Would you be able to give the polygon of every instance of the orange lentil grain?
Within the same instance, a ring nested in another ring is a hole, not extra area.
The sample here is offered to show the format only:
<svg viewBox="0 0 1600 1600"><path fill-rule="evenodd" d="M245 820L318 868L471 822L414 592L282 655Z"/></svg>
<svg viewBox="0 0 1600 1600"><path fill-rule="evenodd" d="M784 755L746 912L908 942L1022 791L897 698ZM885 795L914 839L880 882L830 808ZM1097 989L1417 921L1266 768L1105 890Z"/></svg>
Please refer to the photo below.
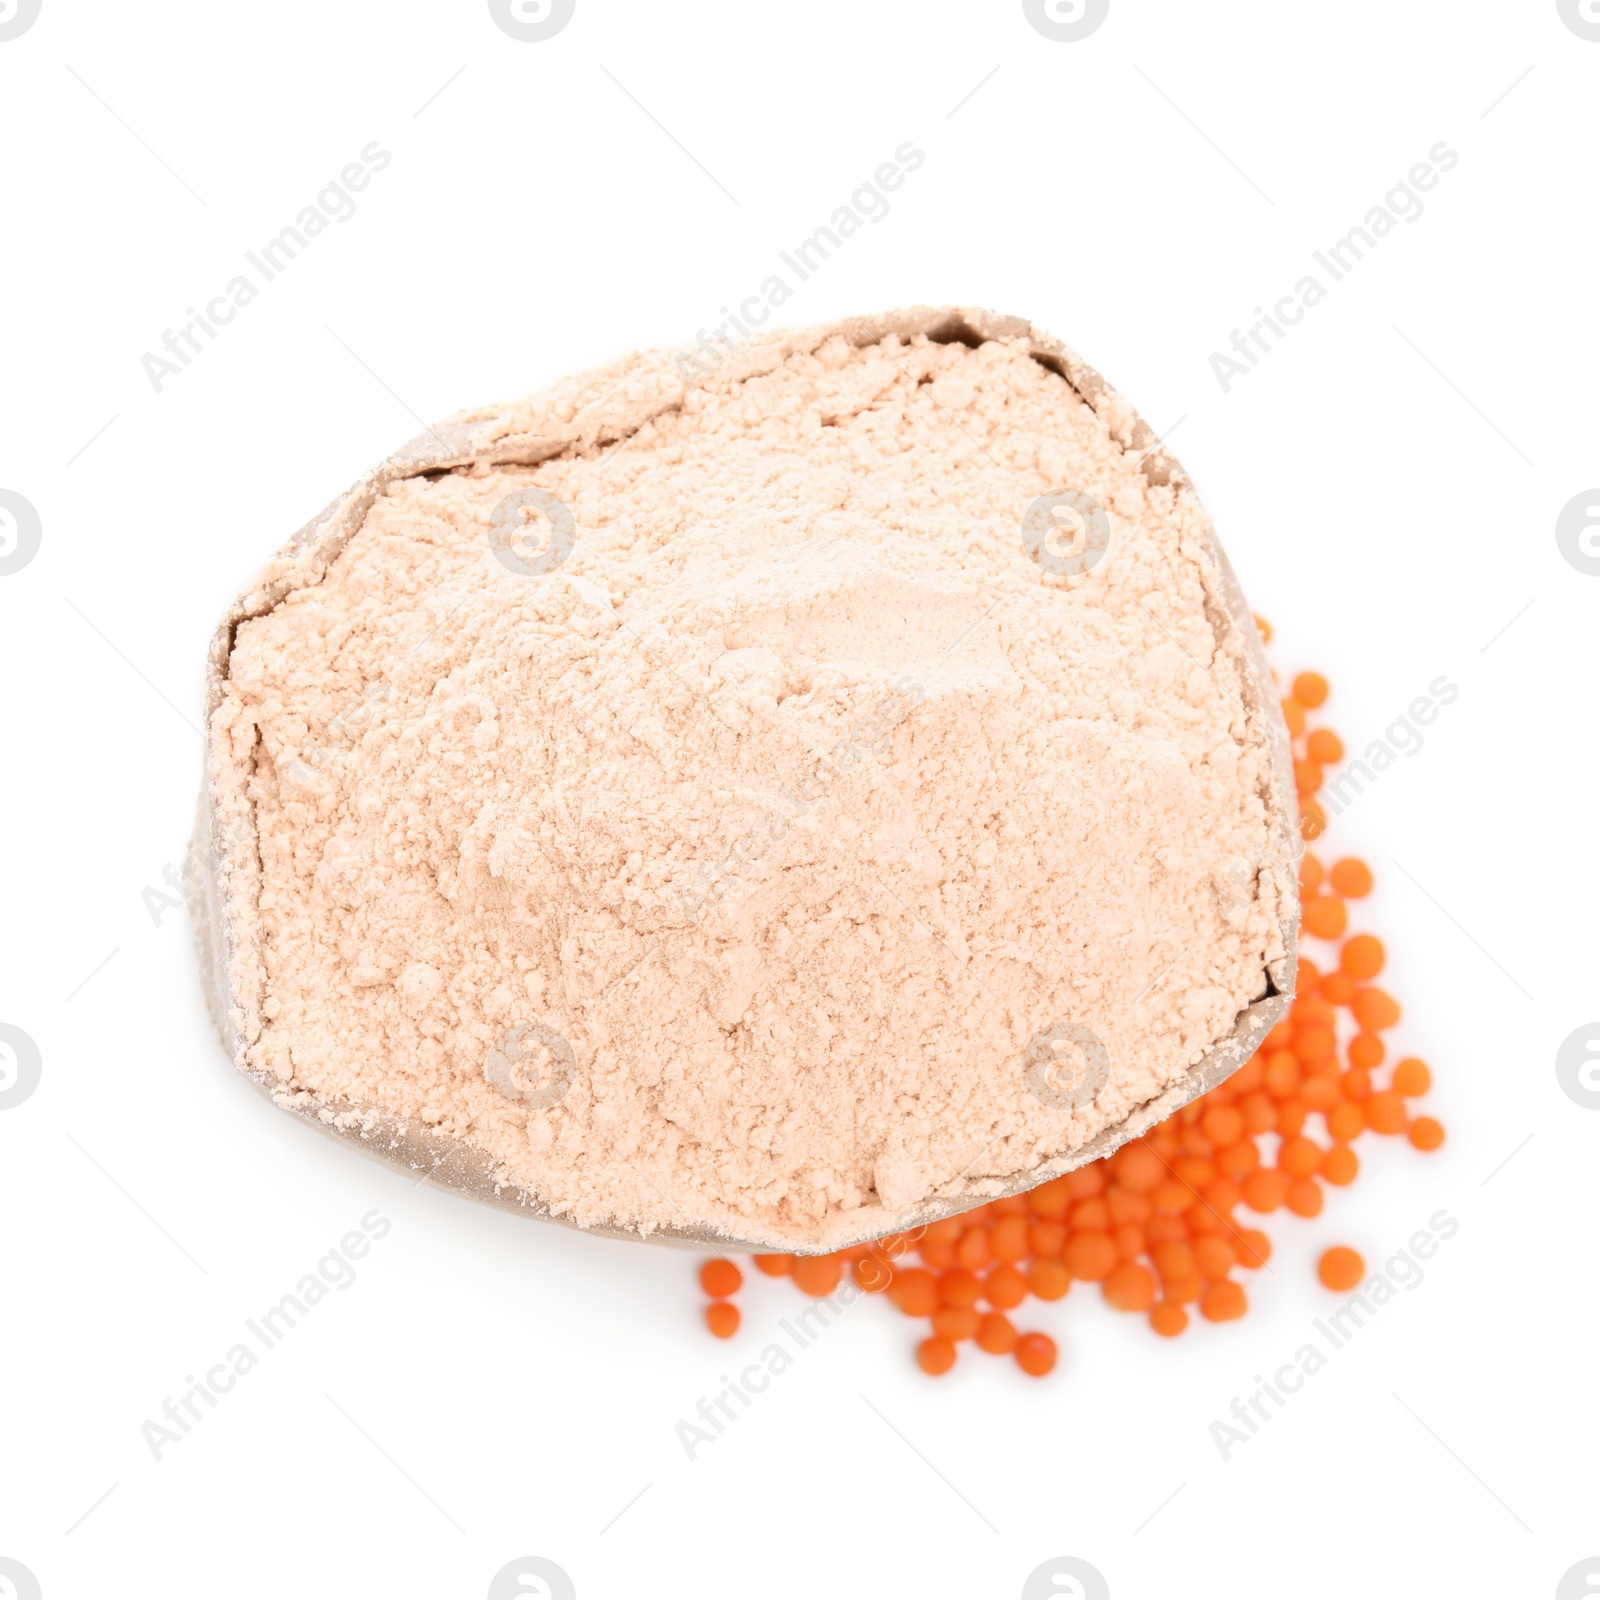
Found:
<svg viewBox="0 0 1600 1600"><path fill-rule="evenodd" d="M956 1346L950 1339L936 1335L921 1342L916 1349L916 1362L925 1373L936 1376L946 1373L954 1366L957 1355Z"/></svg>
<svg viewBox="0 0 1600 1600"><path fill-rule="evenodd" d="M1116 1185L1107 1193L1107 1208L1112 1221L1119 1224L1128 1223L1140 1224L1148 1220L1153 1208L1148 1195ZM1050 1251L1042 1251L1038 1253L1057 1253Z"/></svg>
<svg viewBox="0 0 1600 1600"><path fill-rule="evenodd" d="M1328 696L1329 686L1326 679L1320 674L1313 671L1300 673L1293 681L1291 691L1295 700L1308 709L1316 709L1323 705Z"/></svg>
<svg viewBox="0 0 1600 1600"><path fill-rule="evenodd" d="M1347 1101L1331 1108L1325 1115L1328 1132L1333 1139L1347 1143L1357 1138L1366 1126L1365 1114L1361 1105Z"/></svg>
<svg viewBox="0 0 1600 1600"><path fill-rule="evenodd" d="M1244 1134L1244 1124L1242 1115L1235 1107L1219 1104L1206 1112L1201 1121L1201 1127L1207 1137L1220 1147L1236 1143Z"/></svg>
<svg viewBox="0 0 1600 1600"><path fill-rule="evenodd" d="M1299 1098L1304 1107L1311 1111L1325 1111L1337 1102L1339 1096L1337 1082L1328 1077L1312 1077L1302 1085ZM1279 1131L1283 1131L1281 1120Z"/></svg>
<svg viewBox="0 0 1600 1600"><path fill-rule="evenodd" d="M1187 1328L1189 1317L1183 1306L1170 1301L1162 1301L1151 1308L1149 1314L1150 1325L1157 1334L1166 1338L1176 1337Z"/></svg>
<svg viewBox="0 0 1600 1600"><path fill-rule="evenodd" d="M791 1272L795 1257L789 1254L757 1254L752 1258L759 1271L769 1276L787 1276Z"/></svg>
<svg viewBox="0 0 1600 1600"><path fill-rule="evenodd" d="M1336 1061L1337 1047L1336 1034L1331 1027L1320 1023L1313 1023L1299 1029L1296 1034L1294 1052L1302 1067L1314 1068Z"/></svg>
<svg viewBox="0 0 1600 1600"><path fill-rule="evenodd" d="M1323 1152L1315 1142L1303 1136L1297 1136L1284 1142L1278 1153L1277 1167L1292 1179L1306 1178L1318 1170Z"/></svg>
<svg viewBox="0 0 1600 1600"><path fill-rule="evenodd" d="M1277 1109L1269 1095L1258 1092L1247 1097L1241 1106L1247 1134L1254 1136L1271 1130L1276 1126Z"/></svg>
<svg viewBox="0 0 1600 1600"><path fill-rule="evenodd" d="M938 1279L938 1293L942 1304L951 1307L975 1307L983 1295L983 1280L974 1273L964 1270L954 1270L943 1273Z"/></svg>
<svg viewBox="0 0 1600 1600"><path fill-rule="evenodd" d="M1077 1233L1069 1240L1064 1253L1064 1261L1074 1277L1087 1281L1099 1281L1104 1279L1116 1264L1118 1258L1115 1244L1107 1233L1100 1232Z"/></svg>
<svg viewBox="0 0 1600 1600"><path fill-rule="evenodd" d="M1072 1279L1071 1271L1060 1261L1047 1258L1037 1258L1027 1265L1027 1282L1033 1294L1042 1300L1053 1301L1063 1298L1070 1290Z"/></svg>
<svg viewBox="0 0 1600 1600"><path fill-rule="evenodd" d="M1374 936L1366 934L1357 934L1345 941L1340 954L1340 968L1351 977L1359 981L1366 981L1376 977L1382 970L1387 956L1381 941Z"/></svg>
<svg viewBox="0 0 1600 1600"><path fill-rule="evenodd" d="M1196 1265L1203 1277L1214 1282L1222 1280L1238 1263L1236 1252L1226 1239L1219 1234L1210 1234L1196 1240L1193 1248Z"/></svg>
<svg viewBox="0 0 1600 1600"><path fill-rule="evenodd" d="M1002 1262L1014 1262L1024 1259L1029 1251L1029 1225L1027 1217L1022 1215L1006 1215L999 1220L991 1232L991 1247L996 1258Z"/></svg>
<svg viewBox="0 0 1600 1600"><path fill-rule="evenodd" d="M834 1256L806 1256L796 1258L790 1275L797 1286L805 1293L815 1298L831 1294L838 1286L842 1277L842 1265Z"/></svg>
<svg viewBox="0 0 1600 1600"><path fill-rule="evenodd" d="M1218 1167L1228 1178L1241 1182L1261 1166L1260 1154L1253 1140L1242 1139L1219 1154Z"/></svg>
<svg viewBox="0 0 1600 1600"><path fill-rule="evenodd" d="M1029 1291L1028 1281L1021 1271L1009 1264L1003 1264L996 1267L988 1274L984 1284L984 1296L990 1305L1000 1310L1014 1309L1026 1299Z"/></svg>
<svg viewBox="0 0 1600 1600"><path fill-rule="evenodd" d="M1164 1241L1152 1249L1151 1256L1157 1270L1163 1281L1188 1277L1196 1271L1193 1250L1188 1243L1177 1240Z"/></svg>
<svg viewBox="0 0 1600 1600"><path fill-rule="evenodd" d="M974 1308L944 1306L932 1314L931 1323L934 1335L955 1343L975 1337L982 1319L982 1314Z"/></svg>
<svg viewBox="0 0 1600 1600"><path fill-rule="evenodd" d="M741 1314L738 1307L727 1301L715 1301L705 1307L704 1315L707 1327L714 1336L720 1339L732 1338L740 1326Z"/></svg>
<svg viewBox="0 0 1600 1600"><path fill-rule="evenodd" d="M1400 1019L1401 1011L1397 1002L1384 990L1369 986L1359 990L1353 999L1351 1008L1358 1022L1364 1030L1375 1032L1394 1026Z"/></svg>
<svg viewBox="0 0 1600 1600"><path fill-rule="evenodd" d="M1445 1134L1442 1125L1432 1117L1424 1116L1414 1119L1408 1131L1409 1142L1419 1151L1430 1152L1439 1148L1444 1141Z"/></svg>
<svg viewBox="0 0 1600 1600"><path fill-rule="evenodd" d="M962 1267L969 1270L977 1270L987 1265L992 1257L988 1230L981 1228L972 1228L963 1235L956 1248L956 1259Z"/></svg>
<svg viewBox="0 0 1600 1600"><path fill-rule="evenodd" d="M717 1299L726 1298L736 1293L743 1283L743 1275L737 1265L724 1257L714 1257L703 1263L700 1272L701 1286L707 1295Z"/></svg>
<svg viewBox="0 0 1600 1600"><path fill-rule="evenodd" d="M1331 1027L1337 1022L1337 1009L1316 993L1315 989L1320 986L1320 982L1306 993L1297 996L1292 1009L1296 1029L1306 1025L1319 1024Z"/></svg>
<svg viewBox="0 0 1600 1600"><path fill-rule="evenodd" d="M1059 1219L1065 1215L1070 1206L1071 1200L1063 1179L1058 1178L1029 1191L1026 1197L1031 1211L1042 1218Z"/></svg>
<svg viewBox="0 0 1600 1600"><path fill-rule="evenodd" d="M1381 1064L1386 1054L1386 1046L1378 1034L1362 1031L1352 1037L1347 1048L1347 1055L1352 1067L1369 1070Z"/></svg>
<svg viewBox="0 0 1600 1600"><path fill-rule="evenodd" d="M1163 1289L1164 1297L1180 1304L1191 1304L1200 1299L1205 1287L1204 1283L1197 1270L1190 1273L1163 1280Z"/></svg>
<svg viewBox="0 0 1600 1600"><path fill-rule="evenodd" d="M1057 1348L1053 1339L1041 1332L1028 1332L1017 1340L1014 1356L1018 1364L1026 1374L1036 1377L1046 1376L1055 1367L1057 1360Z"/></svg>
<svg viewBox="0 0 1600 1600"><path fill-rule="evenodd" d="M1279 1101L1293 1095L1299 1086L1301 1073L1299 1061L1291 1049L1280 1049L1272 1053L1264 1073L1264 1084L1270 1094Z"/></svg>
<svg viewBox="0 0 1600 1600"><path fill-rule="evenodd" d="M1309 1177L1291 1182L1286 1199L1287 1208L1298 1217L1311 1218L1320 1214L1324 1203L1323 1193L1318 1183Z"/></svg>
<svg viewBox="0 0 1600 1600"><path fill-rule="evenodd" d="M1244 1288L1235 1281L1225 1280L1213 1284L1207 1289L1200 1303L1201 1314L1208 1320L1215 1322L1234 1320L1244 1316L1248 1308L1248 1301Z"/></svg>
<svg viewBox="0 0 1600 1600"><path fill-rule="evenodd" d="M1329 873L1330 880L1336 893L1347 899L1365 897L1373 888L1373 876L1367 864L1358 858L1350 857L1335 862Z"/></svg>
<svg viewBox="0 0 1600 1600"><path fill-rule="evenodd" d="M1119 1264L1103 1281L1102 1292L1106 1300L1117 1310L1128 1312L1148 1310L1154 1304L1156 1289L1156 1278L1148 1268L1136 1262L1126 1261Z"/></svg>
<svg viewBox="0 0 1600 1600"><path fill-rule="evenodd" d="M1431 1073L1422 1061L1413 1057L1408 1057L1396 1063L1390 1084L1394 1091L1410 1099L1427 1093L1431 1085Z"/></svg>
<svg viewBox="0 0 1600 1600"><path fill-rule="evenodd" d="M1324 1155L1318 1174L1328 1183L1341 1187L1353 1182L1359 1171L1359 1160L1354 1151L1345 1144L1337 1144Z"/></svg>
<svg viewBox="0 0 1600 1600"><path fill-rule="evenodd" d="M1302 924L1304 931L1315 937L1330 941L1339 939L1344 933L1347 925L1347 913L1344 903L1334 896L1318 893L1305 898L1302 903Z"/></svg>
<svg viewBox="0 0 1600 1600"><path fill-rule="evenodd" d="M1113 1229L1111 1236L1120 1260L1135 1260L1145 1253L1147 1242L1145 1230L1136 1224L1120 1224Z"/></svg>
<svg viewBox="0 0 1600 1600"><path fill-rule="evenodd" d="M858 1286L868 1293L885 1293L892 1283L893 1270L888 1260L878 1253L870 1253L851 1263L851 1274Z"/></svg>
<svg viewBox="0 0 1600 1600"><path fill-rule="evenodd" d="M1144 1141L1133 1141L1121 1149L1111 1160L1120 1186L1136 1192L1147 1193L1155 1188L1167 1174L1165 1164Z"/></svg>
<svg viewBox="0 0 1600 1600"><path fill-rule="evenodd" d="M1323 727L1312 731L1308 737L1306 746L1308 758L1325 766L1335 764L1343 758L1344 750L1342 742L1331 729Z"/></svg>
<svg viewBox="0 0 1600 1600"><path fill-rule="evenodd" d="M1264 1265L1271 1257L1271 1244L1267 1235L1260 1230L1251 1228L1240 1230L1234 1241L1241 1265L1253 1269Z"/></svg>
<svg viewBox="0 0 1600 1600"><path fill-rule="evenodd" d="M930 1316L940 1305L940 1286L933 1273L917 1267L896 1272L888 1291L890 1299L902 1313L912 1316Z"/></svg>
<svg viewBox="0 0 1600 1600"><path fill-rule="evenodd" d="M1064 1224L1053 1222L1036 1222L1029 1228L1029 1254L1035 1257L1060 1257L1068 1236L1068 1230Z"/></svg>
<svg viewBox="0 0 1600 1600"><path fill-rule="evenodd" d="M1075 1201L1094 1197L1104 1192L1109 1181L1102 1163L1097 1162L1087 1166L1075 1169L1063 1177L1068 1193Z"/></svg>
<svg viewBox="0 0 1600 1600"><path fill-rule="evenodd" d="M975 1337L978 1347L987 1353L997 1355L1009 1354L1014 1350L1018 1341L1017 1332L1010 1319L1000 1312L996 1311L982 1315Z"/></svg>
<svg viewBox="0 0 1600 1600"><path fill-rule="evenodd" d="M1250 1176L1243 1185L1243 1196L1245 1204L1253 1211L1265 1214L1278 1209L1285 1203L1289 1181L1283 1173L1274 1169L1263 1168Z"/></svg>
<svg viewBox="0 0 1600 1600"><path fill-rule="evenodd" d="M1374 1132L1387 1135L1398 1134L1407 1128L1408 1117L1402 1096L1390 1090L1375 1094L1366 1102L1365 1111L1367 1124Z"/></svg>
<svg viewBox="0 0 1600 1600"><path fill-rule="evenodd" d="M1348 1291L1361 1282L1365 1272L1364 1260L1355 1250L1345 1246L1334 1246L1325 1251L1319 1259L1317 1270L1318 1277L1325 1287L1336 1292Z"/></svg>
<svg viewBox="0 0 1600 1600"><path fill-rule="evenodd" d="M1348 1006L1354 995L1357 986L1355 981L1341 969L1333 971L1322 978L1319 985L1319 990L1322 997L1335 1006Z"/></svg>
<svg viewBox="0 0 1600 1600"><path fill-rule="evenodd" d="M1180 1217L1166 1213L1152 1217L1143 1230L1147 1244L1152 1247L1162 1243L1187 1240L1188 1234L1187 1224Z"/></svg>

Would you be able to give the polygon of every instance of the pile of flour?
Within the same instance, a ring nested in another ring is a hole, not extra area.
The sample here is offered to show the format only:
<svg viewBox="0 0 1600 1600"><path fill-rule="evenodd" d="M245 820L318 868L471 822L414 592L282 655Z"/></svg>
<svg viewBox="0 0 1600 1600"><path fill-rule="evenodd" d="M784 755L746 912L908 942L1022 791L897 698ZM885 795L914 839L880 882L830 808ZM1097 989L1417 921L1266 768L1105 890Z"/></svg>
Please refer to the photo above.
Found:
<svg viewBox="0 0 1600 1600"><path fill-rule="evenodd" d="M479 465L390 483L324 576L238 627L211 735L247 761L260 861L261 1022L244 1058L295 1097L376 1107L482 1148L501 1176L577 1222L634 1228L695 1227L812 1241L862 1235L932 1196L975 1189L1081 1145L1180 1078L1265 990L1287 879L1260 866L1272 853L1270 750L1241 710L1246 658L1216 642L1220 582L1193 493L1152 485L1090 407L1016 339L968 345L891 337L863 349L838 338L731 364L617 444L581 444L533 468ZM526 404L558 426L582 409L634 408L661 359L641 357Z"/></svg>

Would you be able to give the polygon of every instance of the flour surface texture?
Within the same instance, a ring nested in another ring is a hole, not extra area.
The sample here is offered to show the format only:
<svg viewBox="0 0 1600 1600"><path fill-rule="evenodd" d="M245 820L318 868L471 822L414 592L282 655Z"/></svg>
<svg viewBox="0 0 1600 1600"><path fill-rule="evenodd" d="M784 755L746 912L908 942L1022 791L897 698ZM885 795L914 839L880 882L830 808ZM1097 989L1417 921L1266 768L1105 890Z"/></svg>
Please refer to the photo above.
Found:
<svg viewBox="0 0 1600 1600"><path fill-rule="evenodd" d="M247 770L259 1008L240 1048L283 1098L375 1108L483 1150L500 1177L575 1222L640 1230L696 1228L812 1243L866 1235L933 1197L973 1191L1087 1142L1161 1094L1228 1034L1284 952L1270 745L1246 713L1246 654L1225 626L1206 517L1190 489L1149 483L1138 455L1021 338L947 343L893 335L860 348L842 338L759 340L690 387L660 355L638 356L522 403L521 426L572 435L572 446L535 466L475 464L387 483L327 569L236 627L210 737Z"/></svg>

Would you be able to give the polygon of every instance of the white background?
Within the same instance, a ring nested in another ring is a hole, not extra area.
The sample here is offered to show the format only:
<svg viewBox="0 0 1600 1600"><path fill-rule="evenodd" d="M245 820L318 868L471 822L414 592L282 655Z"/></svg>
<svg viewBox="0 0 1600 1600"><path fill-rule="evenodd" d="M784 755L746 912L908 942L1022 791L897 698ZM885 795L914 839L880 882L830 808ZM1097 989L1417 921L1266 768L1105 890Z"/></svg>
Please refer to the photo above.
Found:
<svg viewBox="0 0 1600 1600"><path fill-rule="evenodd" d="M1562 1573L1599 1550L1592 1246L1599 1119L1559 1091L1556 1046L1595 1015L1593 629L1600 587L1558 554L1557 511L1599 481L1594 176L1600 49L1564 25L1555 5L1118 1L1092 38L1051 43L1008 4L663 5L587 0L554 40L515 43L479 3L124 6L47 0L35 26L0 48L0 482L39 510L41 553L0 583L1 1018L38 1042L43 1083L0 1121L0 1555L25 1563L48 1600L79 1596L485 1595L494 1572L524 1553L559 1562L581 1595L1014 1595L1047 1557L1076 1555L1131 1597L1555 1594ZM1063 1365L1043 1384L975 1353L937 1384L912 1367L913 1323L863 1300L692 1464L672 1430L802 1302L786 1282L753 1282L733 1347L705 1336L691 1257L543 1228L409 1183L279 1114L227 1066L204 1018L184 914L153 923L140 895L181 859L200 773L201 662L217 615L280 540L427 420L535 388L636 346L691 342L909 138L928 161L782 312L796 323L925 300L1023 312L1076 347L1174 440L1289 671L1312 664L1333 679L1332 724L1363 746L1442 672L1461 697L1335 826L1380 874L1360 921L1389 940L1402 1046L1432 1063L1449 1143L1434 1157L1368 1138L1363 1179L1312 1222L1273 1218L1274 1271L1251 1276L1251 1316L1165 1343L1085 1287L1026 1318L1061 1339ZM1461 1223L1427 1271L1226 1464L1207 1431L1333 1304L1313 1276L1320 1248L1344 1240L1379 1262L1442 1206ZM333 1295L158 1464L139 1428L374 1206L393 1222L349 1291ZM139 362L372 139L393 153L349 221L332 227L158 395ZM1207 361L1443 139L1461 162L1268 359L1224 395Z"/></svg>

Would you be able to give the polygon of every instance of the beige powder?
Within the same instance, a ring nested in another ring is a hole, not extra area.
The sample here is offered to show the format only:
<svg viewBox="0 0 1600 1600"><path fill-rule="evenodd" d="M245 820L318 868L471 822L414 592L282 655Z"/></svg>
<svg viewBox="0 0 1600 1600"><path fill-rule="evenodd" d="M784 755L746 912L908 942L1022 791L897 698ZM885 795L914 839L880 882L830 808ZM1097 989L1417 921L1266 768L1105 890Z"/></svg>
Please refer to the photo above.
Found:
<svg viewBox="0 0 1600 1600"><path fill-rule="evenodd" d="M212 737L253 765L262 1005L243 1057L296 1098L374 1106L482 1148L503 1177L579 1223L817 1241L866 1235L930 1197L971 1190L1086 1143L1179 1080L1265 991L1288 883L1273 866L1271 749L1241 708L1246 659L1216 642L1217 571L1193 493L1148 483L1138 459L1023 341L811 343L792 335L760 341L665 410L666 361L643 356L524 404L524 422L580 441L538 467L480 466L390 483L323 576L237 628ZM1068 487L1099 502L1109 546L1039 544L1037 497ZM1066 1078L1041 1066L1041 1035L1065 1041Z"/></svg>

